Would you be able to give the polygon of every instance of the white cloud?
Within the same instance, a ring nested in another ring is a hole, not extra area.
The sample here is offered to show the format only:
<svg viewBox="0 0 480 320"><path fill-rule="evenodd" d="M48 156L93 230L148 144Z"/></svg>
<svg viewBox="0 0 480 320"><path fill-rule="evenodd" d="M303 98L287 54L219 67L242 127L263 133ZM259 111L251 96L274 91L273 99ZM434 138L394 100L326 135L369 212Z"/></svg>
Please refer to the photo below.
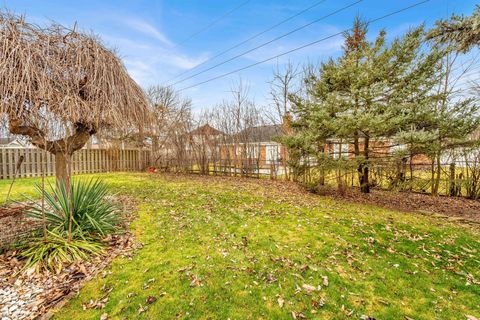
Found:
<svg viewBox="0 0 480 320"><path fill-rule="evenodd" d="M197 57L192 57L184 55L180 55L176 53L172 53L166 52L162 54L160 54L161 57L165 59L172 65L180 69L185 70L190 69L205 61L208 58L206 54L203 54Z"/></svg>
<svg viewBox="0 0 480 320"><path fill-rule="evenodd" d="M131 28L137 31L141 32L158 40L164 44L168 46L172 46L173 45L171 41L159 30L154 26L150 24L143 20L137 19L127 18L122 21Z"/></svg>

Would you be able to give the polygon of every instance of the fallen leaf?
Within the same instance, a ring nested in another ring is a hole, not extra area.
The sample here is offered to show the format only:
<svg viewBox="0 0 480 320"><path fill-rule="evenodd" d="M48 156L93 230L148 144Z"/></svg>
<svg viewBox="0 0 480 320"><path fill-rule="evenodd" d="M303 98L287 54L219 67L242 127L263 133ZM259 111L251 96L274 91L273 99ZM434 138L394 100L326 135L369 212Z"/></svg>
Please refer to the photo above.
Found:
<svg viewBox="0 0 480 320"><path fill-rule="evenodd" d="M193 287L202 286L202 282L201 281L197 276L193 275L191 275L191 280L190 287Z"/></svg>
<svg viewBox="0 0 480 320"><path fill-rule="evenodd" d="M139 306L138 313L140 314L146 311L147 311L148 308L146 306L142 306L140 303Z"/></svg>
<svg viewBox="0 0 480 320"><path fill-rule="evenodd" d="M285 300L284 299L282 296L279 296L277 299L278 304L281 309L284 305Z"/></svg>
<svg viewBox="0 0 480 320"><path fill-rule="evenodd" d="M151 304L155 302L156 300L157 302L157 298L153 296L148 296L146 300L147 305L148 304Z"/></svg>
<svg viewBox="0 0 480 320"><path fill-rule="evenodd" d="M323 280L323 284L326 288L329 284L329 280L327 276L322 276Z"/></svg>
<svg viewBox="0 0 480 320"><path fill-rule="evenodd" d="M316 290L316 287L313 286L308 284L303 284L302 287L305 291L309 294Z"/></svg>

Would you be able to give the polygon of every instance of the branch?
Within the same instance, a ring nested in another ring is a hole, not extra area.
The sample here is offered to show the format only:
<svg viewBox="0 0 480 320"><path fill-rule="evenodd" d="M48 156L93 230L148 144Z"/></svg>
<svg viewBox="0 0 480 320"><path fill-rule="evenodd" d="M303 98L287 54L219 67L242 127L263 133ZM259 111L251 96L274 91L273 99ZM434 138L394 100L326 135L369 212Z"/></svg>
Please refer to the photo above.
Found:
<svg viewBox="0 0 480 320"><path fill-rule="evenodd" d="M75 131L74 134L64 139L60 139L53 141L47 141L45 132L36 127L22 124L21 120L13 118L9 118L9 129L12 134L23 135L29 137L32 144L41 149L45 150L54 154L58 153L71 154L80 149L87 143L91 136L96 133L96 129L79 122L75 123L74 126Z"/></svg>

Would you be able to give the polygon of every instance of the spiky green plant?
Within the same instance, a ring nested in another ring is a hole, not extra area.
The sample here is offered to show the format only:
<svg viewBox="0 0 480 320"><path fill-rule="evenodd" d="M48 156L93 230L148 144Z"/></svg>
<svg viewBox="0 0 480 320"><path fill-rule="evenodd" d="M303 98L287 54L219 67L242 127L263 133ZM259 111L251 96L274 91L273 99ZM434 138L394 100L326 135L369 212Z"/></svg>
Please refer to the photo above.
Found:
<svg viewBox="0 0 480 320"><path fill-rule="evenodd" d="M65 234L60 228L47 231L48 233L47 241L44 241L43 237L34 238L33 240L26 244L24 249L19 253L20 257L27 259L23 270L35 267L36 271L47 270L60 272L65 263L72 263L85 260L92 256L97 256L103 253L103 245L96 239L81 235L80 231L75 231L75 236L70 242Z"/></svg>
<svg viewBox="0 0 480 320"><path fill-rule="evenodd" d="M68 193L67 188L63 182L59 182L54 186L50 185L50 190L42 190L41 185L36 185L36 189L42 194L44 194L46 205L45 212L45 216L49 229L59 228L63 231L69 230L70 211L72 214L72 232L79 230L84 234L104 236L115 231L120 220L116 206L107 200L108 192L106 185L98 179L92 179L88 180L73 180L71 184L71 189ZM42 220L42 209L40 205L35 202L28 210L29 216L38 220Z"/></svg>

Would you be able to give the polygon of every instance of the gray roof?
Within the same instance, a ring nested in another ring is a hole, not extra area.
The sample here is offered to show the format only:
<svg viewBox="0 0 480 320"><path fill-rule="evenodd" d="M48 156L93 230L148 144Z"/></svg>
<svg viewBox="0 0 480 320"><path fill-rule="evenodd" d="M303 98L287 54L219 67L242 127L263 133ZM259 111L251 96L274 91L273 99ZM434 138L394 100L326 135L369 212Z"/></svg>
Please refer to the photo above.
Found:
<svg viewBox="0 0 480 320"><path fill-rule="evenodd" d="M232 136L232 141L244 143L261 142L267 142L274 141L275 137L281 136L283 134L281 125L262 125L264 126L251 127L243 130Z"/></svg>
<svg viewBox="0 0 480 320"><path fill-rule="evenodd" d="M0 145L4 145L8 144L16 139L12 138L4 138L0 137Z"/></svg>

